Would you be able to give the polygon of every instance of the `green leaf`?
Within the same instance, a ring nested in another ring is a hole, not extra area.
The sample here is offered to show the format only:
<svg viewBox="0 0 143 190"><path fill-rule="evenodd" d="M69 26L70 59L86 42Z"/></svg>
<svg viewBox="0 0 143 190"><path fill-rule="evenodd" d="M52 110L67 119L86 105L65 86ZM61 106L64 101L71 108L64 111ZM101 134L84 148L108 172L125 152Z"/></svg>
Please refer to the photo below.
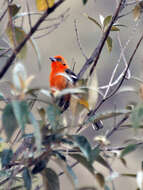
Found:
<svg viewBox="0 0 143 190"><path fill-rule="evenodd" d="M123 176L128 177L136 178L136 174L127 173L123 173L119 175L125 177Z"/></svg>
<svg viewBox="0 0 143 190"><path fill-rule="evenodd" d="M23 189L24 186L22 185L18 185L16 186L11 188L11 190L19 190Z"/></svg>
<svg viewBox="0 0 143 190"><path fill-rule="evenodd" d="M6 167L10 162L12 159L13 155L13 151L10 149L4 149L1 154L1 159L2 167Z"/></svg>
<svg viewBox="0 0 143 190"><path fill-rule="evenodd" d="M59 129L60 126L59 123L61 112L60 108L56 105L53 104L49 104L46 110L47 115L49 123L51 124L53 130L56 131L54 130Z"/></svg>
<svg viewBox="0 0 143 190"><path fill-rule="evenodd" d="M42 138L41 135L40 128L39 124L31 112L29 112L29 119L32 125L33 125L34 131L34 135L37 149L38 152L42 151L41 150L42 143L41 145L42 142Z"/></svg>
<svg viewBox="0 0 143 190"><path fill-rule="evenodd" d="M40 70L41 68L41 58L40 51L35 40L31 37L29 41L31 44L37 56L37 60L39 68Z"/></svg>
<svg viewBox="0 0 143 190"><path fill-rule="evenodd" d="M19 11L21 8L21 6L16 4L10 4L9 6L10 12L12 17L16 15Z"/></svg>
<svg viewBox="0 0 143 190"><path fill-rule="evenodd" d="M25 167L23 171L23 177L24 183L26 190L31 190L32 186L32 182L30 173L28 169L28 168Z"/></svg>
<svg viewBox="0 0 143 190"><path fill-rule="evenodd" d="M82 0L83 4L85 5L88 1L89 0Z"/></svg>
<svg viewBox="0 0 143 190"><path fill-rule="evenodd" d="M21 129L24 134L25 127L26 122L27 124L28 116L29 112L27 103L25 102L27 101L12 101L12 105L15 117L16 117L18 123L21 128Z"/></svg>
<svg viewBox="0 0 143 190"><path fill-rule="evenodd" d="M108 16L105 18L103 24L104 30L105 32L112 19L112 15L111 15L109 16Z"/></svg>
<svg viewBox="0 0 143 190"><path fill-rule="evenodd" d="M103 120L116 117L122 115L131 113L131 110L123 109L124 110L109 111L104 112L102 113L98 113L95 115L89 118L84 124L84 125L89 123L90 121L91 123L94 122L95 123L99 121L99 120Z"/></svg>
<svg viewBox="0 0 143 190"><path fill-rule="evenodd" d="M94 23L102 30L102 27L97 20L92 17L88 16L90 15L84 14L86 17Z"/></svg>
<svg viewBox="0 0 143 190"><path fill-rule="evenodd" d="M72 135L72 139L73 139L75 145L79 147L81 151L87 159L89 161L91 161L92 157L91 159L92 154L92 150L90 145L87 139L86 138L86 137L78 135Z"/></svg>
<svg viewBox="0 0 143 190"><path fill-rule="evenodd" d="M3 128L5 132L7 137L7 141L9 141L17 128L18 128L18 124L14 113L13 110L12 104L10 103L9 105L8 103L4 109L2 116L2 122Z"/></svg>
<svg viewBox="0 0 143 190"><path fill-rule="evenodd" d="M120 31L120 29L116 26L113 25L111 28L111 31Z"/></svg>
<svg viewBox="0 0 143 190"><path fill-rule="evenodd" d="M45 168L42 173L43 181L43 185L45 188L43 189L52 190L60 190L60 187L59 178L55 171L50 168Z"/></svg>
<svg viewBox="0 0 143 190"><path fill-rule="evenodd" d="M106 184L104 187L104 190L110 190L110 189Z"/></svg>
<svg viewBox="0 0 143 190"><path fill-rule="evenodd" d="M87 161L87 159L83 156L79 154L69 154L69 156L70 156L76 160L86 168L87 168L87 169L90 173L94 175L95 173L94 174L95 170L93 166L92 166L91 162Z"/></svg>
<svg viewBox="0 0 143 190"><path fill-rule="evenodd" d="M0 101L5 100L4 94L0 92Z"/></svg>
<svg viewBox="0 0 143 190"><path fill-rule="evenodd" d="M102 165L103 166L107 168L108 170L110 167L108 163L102 156L98 155L99 156L95 158L95 162L96 161Z"/></svg>
<svg viewBox="0 0 143 190"><path fill-rule="evenodd" d="M130 153L136 150L136 149L138 145L136 144L132 144L128 145L121 153L121 157L120 155L121 158Z"/></svg>
<svg viewBox="0 0 143 190"><path fill-rule="evenodd" d="M112 38L109 36L108 35L106 42L109 53L110 52L112 51Z"/></svg>
<svg viewBox="0 0 143 190"><path fill-rule="evenodd" d="M14 49L16 44L17 47L23 40L26 36L26 34L24 30L22 28L15 26L13 30L12 30L10 26L8 26L6 30L6 33L8 37L10 42L11 42L11 44L13 47ZM24 45L19 54L18 53L18 57L21 59L24 59L26 56L27 51L27 47L28 46ZM15 37L12 36L16 35L15 36ZM14 29L14 33L13 31Z"/></svg>
<svg viewBox="0 0 143 190"><path fill-rule="evenodd" d="M97 158L99 156L100 150L97 146L96 148L92 149L91 155L91 159L93 163Z"/></svg>
<svg viewBox="0 0 143 190"><path fill-rule="evenodd" d="M132 112L131 119L134 129L135 128L139 128L140 125L143 119L143 104L138 105Z"/></svg>

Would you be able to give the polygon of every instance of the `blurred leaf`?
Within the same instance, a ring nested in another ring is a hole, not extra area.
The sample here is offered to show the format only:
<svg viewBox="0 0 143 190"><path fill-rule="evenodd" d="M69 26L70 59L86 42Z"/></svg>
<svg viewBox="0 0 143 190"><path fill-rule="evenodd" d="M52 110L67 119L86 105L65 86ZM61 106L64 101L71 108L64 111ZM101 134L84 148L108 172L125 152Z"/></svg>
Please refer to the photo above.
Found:
<svg viewBox="0 0 143 190"><path fill-rule="evenodd" d="M12 101L12 105L15 117L16 117L18 123L21 128L21 129L24 134L25 126L25 125L27 122L29 112L27 103L25 102L27 101Z"/></svg>
<svg viewBox="0 0 143 190"><path fill-rule="evenodd" d="M60 97L67 94L79 94L84 93L86 92L82 89L84 88L67 88L65 89L60 91L56 91L55 94L56 97Z"/></svg>
<svg viewBox="0 0 143 190"><path fill-rule="evenodd" d="M58 165L66 175L71 183L73 189L76 189L77 185L77 179L75 175L75 173L73 177L73 172L72 174L70 170L70 173L68 170L70 169L67 167L67 163L66 159L62 159L58 157L57 158L55 161L57 165L58 163Z"/></svg>
<svg viewBox="0 0 143 190"><path fill-rule="evenodd" d="M98 155L99 156L95 157L95 161L96 161L102 165L103 166L107 168L108 170L110 167L108 163L102 156Z"/></svg>
<svg viewBox="0 0 143 190"><path fill-rule="evenodd" d="M31 37L29 41L31 44L37 56L37 58L39 69L41 69L41 57L39 47L37 45L36 41Z"/></svg>
<svg viewBox="0 0 143 190"><path fill-rule="evenodd" d="M54 5L55 1L56 0L36 0L36 2L37 10L42 11L44 11L48 9L48 6L50 8Z"/></svg>
<svg viewBox="0 0 143 190"><path fill-rule="evenodd" d="M38 108L38 112L42 120L42 123L45 124L46 124L46 113L44 108Z"/></svg>
<svg viewBox="0 0 143 190"><path fill-rule="evenodd" d="M6 149L2 151L1 155L1 159L2 167L6 167L10 162L12 159L13 155L13 151L10 149Z"/></svg>
<svg viewBox="0 0 143 190"><path fill-rule="evenodd" d="M49 123L51 124L53 130L55 130L59 128L59 123L61 112L61 110L57 105L53 104L49 104L46 109L46 111Z"/></svg>
<svg viewBox="0 0 143 190"><path fill-rule="evenodd" d="M9 147L8 144L9 143L4 142L0 142L0 153L5 149Z"/></svg>
<svg viewBox="0 0 143 190"><path fill-rule="evenodd" d="M26 82L27 76L27 72L24 66L21 62L19 62L15 64L13 69L12 72L12 82L14 86L17 90L21 90L24 85L25 84L23 84L25 80Z"/></svg>
<svg viewBox="0 0 143 190"><path fill-rule="evenodd" d="M130 153L136 150L136 149L138 145L136 144L132 144L128 145L121 153L121 157L120 155L121 158Z"/></svg>
<svg viewBox="0 0 143 190"><path fill-rule="evenodd" d="M89 161L91 161L91 157L92 151L91 147L87 139L86 138L86 137L78 135L72 135L72 138L75 145L79 147L81 151L87 159Z"/></svg>
<svg viewBox="0 0 143 190"><path fill-rule="evenodd" d="M131 177L136 178L136 174L125 173L121 173L123 174L120 174L120 176Z"/></svg>
<svg viewBox="0 0 143 190"><path fill-rule="evenodd" d="M28 169L28 168L25 167L23 171L23 177L24 183L26 190L31 190L32 186L32 182L30 173Z"/></svg>
<svg viewBox="0 0 143 190"><path fill-rule="evenodd" d="M108 36L106 41L107 47L110 53L112 50L112 38L109 36Z"/></svg>
<svg viewBox="0 0 143 190"><path fill-rule="evenodd" d="M42 172L43 181L43 185L45 188L43 189L48 190L60 190L60 187L59 178L55 171L50 168L45 168Z"/></svg>
<svg viewBox="0 0 143 190"><path fill-rule="evenodd" d="M138 4L134 7L133 12L133 16L135 21L137 21L139 18L141 14L141 6Z"/></svg>
<svg viewBox="0 0 143 190"><path fill-rule="evenodd" d="M11 176L11 171L9 170L0 170L0 178L3 179L1 178L6 178Z"/></svg>
<svg viewBox="0 0 143 190"><path fill-rule="evenodd" d="M103 24L104 30L105 32L112 19L112 15L110 15L105 18Z"/></svg>
<svg viewBox="0 0 143 190"><path fill-rule="evenodd" d="M97 188L90 186L86 186L88 187L83 187L76 189L79 190L97 190Z"/></svg>
<svg viewBox="0 0 143 190"><path fill-rule="evenodd" d="M141 190L142 190L143 186L143 171L138 171L136 176L136 180L138 188Z"/></svg>
<svg viewBox="0 0 143 190"><path fill-rule="evenodd" d="M123 110L110 111L106 111L102 113L98 113L95 115L91 117L87 120L85 124L89 123L90 122L98 122L99 120L103 120L108 119L113 117L113 118L118 116L130 113L132 112L130 110L122 109Z"/></svg>
<svg viewBox="0 0 143 190"><path fill-rule="evenodd" d="M102 27L104 27L104 20L105 20L104 16L100 14L99 16Z"/></svg>
<svg viewBox="0 0 143 190"><path fill-rule="evenodd" d="M122 157L120 158L119 158L122 164L126 167L127 167L127 163L125 159Z"/></svg>
<svg viewBox="0 0 143 190"><path fill-rule="evenodd" d="M120 29L116 26L113 25L111 28L111 31L120 31Z"/></svg>
<svg viewBox="0 0 143 190"><path fill-rule="evenodd" d="M36 142L37 151L40 152L41 150L42 143L42 139L40 129L39 124L33 115L32 112L29 112L29 119L32 125L33 125L34 130L35 144Z"/></svg>
<svg viewBox="0 0 143 190"><path fill-rule="evenodd" d="M76 160L86 168L87 168L87 169L90 173L94 175L95 173L94 174L95 170L91 163L88 161L87 160L85 157L79 154L69 154L69 156L70 156Z"/></svg>
<svg viewBox="0 0 143 190"><path fill-rule="evenodd" d="M82 98L79 99L79 104L83 105L88 111L89 109L89 104L87 100Z"/></svg>
<svg viewBox="0 0 143 190"><path fill-rule="evenodd" d="M11 16L13 17L14 16L18 13L21 8L21 6L17 4L10 4L9 7Z"/></svg>
<svg viewBox="0 0 143 190"><path fill-rule="evenodd" d="M11 190L20 190L25 186L21 185L17 185L17 186L11 188Z"/></svg>
<svg viewBox="0 0 143 190"><path fill-rule="evenodd" d="M37 162L32 170L32 174L36 174L42 172L46 167L46 162L43 160L39 160L41 161Z"/></svg>
<svg viewBox="0 0 143 190"><path fill-rule="evenodd" d="M94 108L97 102L98 98L99 91L97 90L98 88L98 80L97 75L95 70L94 73L89 79L87 85L88 90L87 95L88 93L88 98L87 98L88 100L89 108L92 109Z"/></svg>
<svg viewBox="0 0 143 190"><path fill-rule="evenodd" d="M131 120L134 128L138 128L139 127L141 122L143 119L143 104L140 104L132 111Z"/></svg>
<svg viewBox="0 0 143 190"><path fill-rule="evenodd" d="M110 189L105 183L104 190L110 190Z"/></svg>
<svg viewBox="0 0 143 190"><path fill-rule="evenodd" d="M10 103L9 105L8 103L4 109L2 116L2 122L3 128L6 134L7 140L8 141L10 140L15 131L18 127L18 125L17 121L15 117L15 113L14 115L12 104Z"/></svg>
<svg viewBox="0 0 143 190"><path fill-rule="evenodd" d="M104 176L100 173L96 173L95 175L96 179L102 188L103 186L104 188L105 181Z"/></svg>
<svg viewBox="0 0 143 190"><path fill-rule="evenodd" d="M94 148L92 149L91 158L92 162L94 162L97 158L99 156L100 150L97 146L96 148Z"/></svg>
<svg viewBox="0 0 143 190"><path fill-rule="evenodd" d="M87 18L93 22L101 29L102 29L102 27L97 20L92 17L91 17L86 14L84 14Z"/></svg>
<svg viewBox="0 0 143 190"><path fill-rule="evenodd" d="M77 177L74 172L72 168L73 167L70 167L67 163L67 171L73 179L75 185L79 184L78 183L78 181Z"/></svg>
<svg viewBox="0 0 143 190"><path fill-rule="evenodd" d="M16 48L13 46L17 45L18 46L23 40L26 36L26 35L25 31L21 28L16 26L14 26L14 34L10 26L8 26L6 31L7 37L8 35L9 40L14 48ZM27 47L25 44L24 46L18 55L18 56L20 59L24 59L26 55L27 51ZM16 43L15 45L15 41L16 39Z"/></svg>
<svg viewBox="0 0 143 190"><path fill-rule="evenodd" d="M83 4L85 5L88 1L89 0L82 0Z"/></svg>

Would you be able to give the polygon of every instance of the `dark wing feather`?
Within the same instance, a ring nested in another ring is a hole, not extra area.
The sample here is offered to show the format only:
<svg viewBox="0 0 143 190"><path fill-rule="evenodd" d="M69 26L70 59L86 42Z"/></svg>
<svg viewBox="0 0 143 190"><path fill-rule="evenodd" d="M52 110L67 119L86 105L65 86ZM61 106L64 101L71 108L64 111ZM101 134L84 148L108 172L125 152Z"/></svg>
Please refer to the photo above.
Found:
<svg viewBox="0 0 143 190"><path fill-rule="evenodd" d="M70 77L73 81L74 82L78 81L77 80L77 77L75 73L69 69L66 69L65 71Z"/></svg>

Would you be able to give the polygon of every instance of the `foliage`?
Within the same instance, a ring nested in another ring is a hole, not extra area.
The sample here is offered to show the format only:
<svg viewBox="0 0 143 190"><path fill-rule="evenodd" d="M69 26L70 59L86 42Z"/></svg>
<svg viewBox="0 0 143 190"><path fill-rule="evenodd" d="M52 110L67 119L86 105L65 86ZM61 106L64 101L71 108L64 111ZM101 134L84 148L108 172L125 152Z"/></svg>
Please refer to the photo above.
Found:
<svg viewBox="0 0 143 190"><path fill-rule="evenodd" d="M126 170L128 162L128 156L131 156L143 143L142 138L126 138L124 142L120 144L115 148L109 138L115 133L118 133L119 129L123 130L127 129L134 132L135 136L143 127L143 106L142 99L143 95L142 86L142 81L138 79L141 84L140 89L137 94L138 99L140 98L141 103L137 101L131 104L127 99L128 106L125 105L122 109L117 108L112 110L98 111L102 104L113 97L119 93L135 91L135 88L121 88L125 79L136 79L132 76L129 68L133 58L143 38L143 35L135 46L135 48L128 62L126 61L123 47L121 47L119 56L122 57L125 62L125 68L118 78L114 80L115 76L120 60L118 60L109 82L106 86L98 87L96 74L92 73L99 59L105 43L111 57L114 46L115 39L112 33L117 34L125 28L125 25L119 23L122 16L126 22L126 15L121 15L122 11L126 9L131 2L121 0L114 14L105 16L99 15L100 22L95 18L87 14L84 14L92 23L100 29L101 35L101 40L89 58L86 57L80 43L77 29L75 25L78 45L86 61L77 76L77 81L73 82L71 78L65 74L61 73L72 86L61 91L57 90L53 93L51 89L41 87L33 88L31 82L37 77L27 73L25 64L29 48L33 49L37 56L38 68L41 69L42 63L39 49L33 35L50 14L54 12L65 0L53 1L55 0L35 0L36 13L39 17L35 25L32 24L31 19L35 13L29 11L29 4L27 0L26 7L27 9L23 12L24 7L20 6L14 0L3 4L2 10L4 13L0 18L0 23L8 13L8 20L5 30L5 35L0 36L3 41L9 40L7 48L2 46L0 48L0 59L6 58L6 62L0 73L0 80L8 70L11 65L13 65L11 76L12 80L6 82L10 92L10 98L4 93L0 92L0 97L1 105L0 109L1 113L0 160L0 189L23 189L30 190L35 189L56 190L60 190L61 175L65 174L70 182L73 189L82 190L95 190L99 188L95 186L88 186L82 187L79 183L77 174L74 170L74 166L79 164L89 172L93 176L99 187L105 190L116 189L113 182L120 177L131 177L136 179L137 186L138 190L143 188L143 165L141 162L141 169L135 173L120 173L120 171L115 171L111 161L115 160L122 163ZM110 121L110 128L106 129L106 133L95 134L93 138L94 146L90 144L90 140L87 136L83 135L82 131L93 127L93 131L105 128L107 120ZM142 17L143 1L136 1L131 4L132 8L130 12L136 22ZM59 103L63 97L71 96L70 102L70 106L67 110L63 110ZM66 12L61 15L61 21L57 24L59 18L49 19L55 29L60 25L66 17ZM30 28L28 33L26 26L17 24L27 15ZM53 161L62 171L60 172L56 169L51 167L50 162ZM91 2L86 0L81 0L81 5L86 6ZM97 167L98 164L110 173L102 172ZM90 69L87 79L82 75ZM99 105L97 102L97 96L99 96ZM4 9L6 3L7 8L5 12ZM28 47L27 42L30 42Z"/></svg>

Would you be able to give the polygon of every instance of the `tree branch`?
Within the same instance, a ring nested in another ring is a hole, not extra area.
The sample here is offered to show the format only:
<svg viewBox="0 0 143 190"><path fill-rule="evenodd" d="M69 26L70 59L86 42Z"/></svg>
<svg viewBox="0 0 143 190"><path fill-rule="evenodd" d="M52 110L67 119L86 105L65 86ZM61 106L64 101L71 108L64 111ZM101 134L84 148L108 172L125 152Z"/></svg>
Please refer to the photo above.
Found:
<svg viewBox="0 0 143 190"><path fill-rule="evenodd" d="M126 75L133 59L140 45L142 40L143 40L143 33L139 40L130 58L128 62L128 64L121 80L119 84L118 85L111 94L104 99L102 100L101 101L97 107L93 110L89 112L88 116L93 116L99 108L105 101L109 99L114 95L115 95L118 90L119 90L123 83L126 77Z"/></svg>
<svg viewBox="0 0 143 190"><path fill-rule="evenodd" d="M78 79L81 78L86 71L93 62L94 60L94 63L90 71L90 75L91 75L96 65L101 53L107 38L110 32L113 25L116 21L118 17L121 7L122 9L122 4L124 1L125 0L120 0L120 2L116 10L114 16L113 14L112 20L105 33L103 33L103 35L99 43L88 60L85 63L81 69L77 76Z"/></svg>
<svg viewBox="0 0 143 190"><path fill-rule="evenodd" d="M21 50L26 43L37 30L38 28L48 15L49 15L53 12L54 12L55 9L60 6L60 4L64 2L66 0L59 0L52 8L48 8L44 13L39 19L36 23L31 29L29 33L28 33L24 39L15 49L13 53L8 59L6 63L2 69L1 68L0 75L0 80L3 77L8 70L10 66L11 66L17 55Z"/></svg>

